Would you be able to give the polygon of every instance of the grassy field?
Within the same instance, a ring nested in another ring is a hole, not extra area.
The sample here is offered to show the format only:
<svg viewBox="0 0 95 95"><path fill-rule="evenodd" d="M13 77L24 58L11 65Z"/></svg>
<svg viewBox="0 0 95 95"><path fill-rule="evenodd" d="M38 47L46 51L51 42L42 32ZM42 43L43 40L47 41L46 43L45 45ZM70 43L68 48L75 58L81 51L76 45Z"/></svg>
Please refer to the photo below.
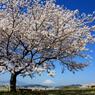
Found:
<svg viewBox="0 0 95 95"><path fill-rule="evenodd" d="M0 95L95 95L95 88L91 89L69 89L59 90L55 90L41 91L37 91L25 90L23 89L24 90L19 90L15 93L11 93L6 91L0 92Z"/></svg>

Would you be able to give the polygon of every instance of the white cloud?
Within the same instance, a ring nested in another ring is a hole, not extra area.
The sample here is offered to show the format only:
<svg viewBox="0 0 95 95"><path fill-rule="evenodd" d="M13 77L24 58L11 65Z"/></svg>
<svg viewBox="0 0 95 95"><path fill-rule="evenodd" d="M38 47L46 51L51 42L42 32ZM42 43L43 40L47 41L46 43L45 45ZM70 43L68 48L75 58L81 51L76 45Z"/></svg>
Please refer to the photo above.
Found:
<svg viewBox="0 0 95 95"><path fill-rule="evenodd" d="M51 80L46 80L42 83L47 84L53 84L55 82Z"/></svg>

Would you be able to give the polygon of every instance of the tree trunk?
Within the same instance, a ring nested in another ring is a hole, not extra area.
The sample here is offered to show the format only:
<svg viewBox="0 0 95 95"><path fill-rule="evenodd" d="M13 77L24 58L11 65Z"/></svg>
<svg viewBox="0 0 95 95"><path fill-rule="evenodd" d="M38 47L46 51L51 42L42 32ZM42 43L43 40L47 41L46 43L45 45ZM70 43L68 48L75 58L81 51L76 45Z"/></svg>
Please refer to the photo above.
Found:
<svg viewBox="0 0 95 95"><path fill-rule="evenodd" d="M17 75L14 73L11 74L10 85L10 91L12 92L16 92L16 79Z"/></svg>

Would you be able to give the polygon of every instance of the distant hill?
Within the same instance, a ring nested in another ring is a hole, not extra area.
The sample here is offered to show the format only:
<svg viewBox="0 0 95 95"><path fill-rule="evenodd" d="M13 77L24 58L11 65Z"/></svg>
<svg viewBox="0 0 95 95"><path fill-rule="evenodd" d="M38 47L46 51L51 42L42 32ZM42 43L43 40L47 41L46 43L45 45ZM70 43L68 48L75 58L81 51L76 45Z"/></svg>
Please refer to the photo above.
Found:
<svg viewBox="0 0 95 95"><path fill-rule="evenodd" d="M65 85L55 87L57 88L61 88L59 89L64 88L75 87L79 87L83 85L79 84L72 84L70 85Z"/></svg>
<svg viewBox="0 0 95 95"><path fill-rule="evenodd" d="M0 86L5 85L9 85L9 81L0 81Z"/></svg>
<svg viewBox="0 0 95 95"><path fill-rule="evenodd" d="M29 85L17 86L19 87L30 88L28 87L35 88L33 87L42 88L50 88L52 86L48 86L37 84L32 84L34 85Z"/></svg>

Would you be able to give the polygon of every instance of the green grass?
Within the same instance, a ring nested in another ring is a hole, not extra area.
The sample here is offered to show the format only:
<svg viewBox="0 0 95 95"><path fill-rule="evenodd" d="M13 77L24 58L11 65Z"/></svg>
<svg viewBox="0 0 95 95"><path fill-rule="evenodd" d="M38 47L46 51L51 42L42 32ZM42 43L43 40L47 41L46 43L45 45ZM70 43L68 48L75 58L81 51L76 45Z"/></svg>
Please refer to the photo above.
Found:
<svg viewBox="0 0 95 95"><path fill-rule="evenodd" d="M68 89L58 90L54 90L42 91L38 91L24 90L25 89L21 90L16 91L18 92L12 93L7 91L6 93L6 91L0 92L0 95L95 95L95 88L91 89L82 89L78 88L80 89L76 88L78 89Z"/></svg>

